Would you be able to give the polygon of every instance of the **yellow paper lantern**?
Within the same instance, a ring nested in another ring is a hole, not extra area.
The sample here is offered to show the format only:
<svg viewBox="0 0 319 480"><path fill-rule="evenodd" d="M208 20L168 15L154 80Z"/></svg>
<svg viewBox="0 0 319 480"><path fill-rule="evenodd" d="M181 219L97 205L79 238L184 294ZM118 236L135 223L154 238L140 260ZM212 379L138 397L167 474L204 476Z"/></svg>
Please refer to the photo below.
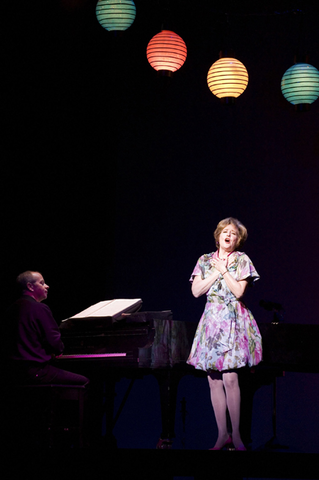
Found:
<svg viewBox="0 0 319 480"><path fill-rule="evenodd" d="M238 60L234 58L227 57L218 59L211 67L208 72L207 79L208 86L212 93L219 98L236 98L242 94L248 85L248 72L244 65Z"/></svg>

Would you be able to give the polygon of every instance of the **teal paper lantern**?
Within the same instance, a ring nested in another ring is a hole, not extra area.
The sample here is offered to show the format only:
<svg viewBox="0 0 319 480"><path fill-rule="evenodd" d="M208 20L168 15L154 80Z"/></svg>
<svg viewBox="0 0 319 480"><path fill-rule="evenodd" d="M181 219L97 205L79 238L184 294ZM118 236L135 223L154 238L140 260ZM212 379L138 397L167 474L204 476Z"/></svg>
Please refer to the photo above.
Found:
<svg viewBox="0 0 319 480"><path fill-rule="evenodd" d="M102 27L109 31L124 31L128 29L132 24L136 16L136 8L133 0L99 0L96 6L96 15L97 19Z"/></svg>
<svg viewBox="0 0 319 480"><path fill-rule="evenodd" d="M287 100L287 101L296 106L299 105L311 105L319 96L319 71L311 65L306 63L297 63L286 71L281 80L281 90L283 95Z"/></svg>

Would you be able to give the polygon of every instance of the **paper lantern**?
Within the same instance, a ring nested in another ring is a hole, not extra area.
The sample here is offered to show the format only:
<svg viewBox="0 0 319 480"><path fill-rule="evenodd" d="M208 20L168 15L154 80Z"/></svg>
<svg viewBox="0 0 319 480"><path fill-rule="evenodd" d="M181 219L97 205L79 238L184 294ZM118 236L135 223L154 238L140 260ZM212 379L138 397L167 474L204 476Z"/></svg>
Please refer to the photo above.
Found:
<svg viewBox="0 0 319 480"><path fill-rule="evenodd" d="M163 71L174 72L181 68L185 61L187 56L187 48L185 43L181 37L172 31L167 30L163 30L154 36L147 45L147 50L146 52L147 58L151 66L157 71Z"/></svg>
<svg viewBox="0 0 319 480"><path fill-rule="evenodd" d="M234 58L222 57L213 64L208 71L207 80L208 86L212 93L219 98L236 98L242 94L248 85L248 73L244 65L238 60Z"/></svg>
<svg viewBox="0 0 319 480"><path fill-rule="evenodd" d="M136 8L133 0L99 0L96 6L96 15L97 19L103 28L109 31L124 31L128 29L134 21L136 14Z"/></svg>
<svg viewBox="0 0 319 480"><path fill-rule="evenodd" d="M311 65L306 63L296 63L286 71L281 80L281 90L283 95L287 100L289 102L294 105L310 105L319 97L319 71Z"/></svg>

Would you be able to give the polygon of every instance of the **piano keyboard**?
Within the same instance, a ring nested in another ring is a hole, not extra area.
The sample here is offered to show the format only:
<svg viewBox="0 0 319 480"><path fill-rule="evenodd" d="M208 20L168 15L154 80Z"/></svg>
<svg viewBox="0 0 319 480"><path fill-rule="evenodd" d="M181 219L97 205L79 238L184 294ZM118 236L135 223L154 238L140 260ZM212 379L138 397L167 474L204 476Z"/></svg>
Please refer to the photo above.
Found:
<svg viewBox="0 0 319 480"><path fill-rule="evenodd" d="M90 354L84 354L80 353L82 354L69 354L57 356L56 359L77 359L84 358L82 359L99 358L109 358L122 357L126 357L128 353L106 353L98 354L94 353Z"/></svg>

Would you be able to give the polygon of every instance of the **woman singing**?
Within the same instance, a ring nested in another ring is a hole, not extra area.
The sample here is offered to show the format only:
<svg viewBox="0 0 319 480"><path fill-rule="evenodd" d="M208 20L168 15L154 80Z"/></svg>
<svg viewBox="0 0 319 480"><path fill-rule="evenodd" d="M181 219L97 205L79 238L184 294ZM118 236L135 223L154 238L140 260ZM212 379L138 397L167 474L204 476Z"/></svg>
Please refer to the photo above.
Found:
<svg viewBox="0 0 319 480"><path fill-rule="evenodd" d="M262 359L262 345L261 336L256 322L252 314L241 301L248 285L260 278L250 259L245 253L238 251L247 238L247 230L237 219L230 217L219 222L214 233L217 250L212 253L206 254L200 257L191 276L192 292L196 298L206 293L207 299L204 311L197 328L192 347L187 363L207 372L210 389L211 399L218 429L218 437L213 450L220 450L226 445L232 442L236 450L246 450L239 432L240 414L240 391L238 379L238 370L246 366L257 365ZM228 408L232 429L231 436L227 429L227 421L226 412Z"/></svg>

